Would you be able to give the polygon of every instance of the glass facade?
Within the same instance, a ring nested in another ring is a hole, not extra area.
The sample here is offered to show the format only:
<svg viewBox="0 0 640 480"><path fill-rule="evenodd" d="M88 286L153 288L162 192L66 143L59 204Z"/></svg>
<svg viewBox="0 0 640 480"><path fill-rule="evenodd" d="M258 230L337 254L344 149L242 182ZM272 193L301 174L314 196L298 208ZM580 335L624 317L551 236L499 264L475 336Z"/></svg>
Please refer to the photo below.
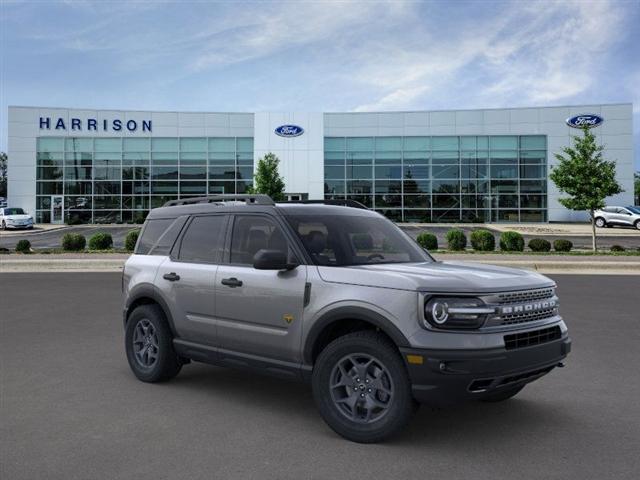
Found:
<svg viewBox="0 0 640 480"><path fill-rule="evenodd" d="M141 221L150 209L163 205L167 200L212 194L244 193L253 180L253 137L167 138L84 138L38 137L37 142L37 176L36 221L46 223L51 221L52 202L64 201L64 221L107 223Z"/></svg>
<svg viewBox="0 0 640 480"><path fill-rule="evenodd" d="M546 135L511 136L492 136L349 137L324 137L325 177L325 199L354 199L396 221L415 222L545 222L547 218L547 180Z"/></svg>

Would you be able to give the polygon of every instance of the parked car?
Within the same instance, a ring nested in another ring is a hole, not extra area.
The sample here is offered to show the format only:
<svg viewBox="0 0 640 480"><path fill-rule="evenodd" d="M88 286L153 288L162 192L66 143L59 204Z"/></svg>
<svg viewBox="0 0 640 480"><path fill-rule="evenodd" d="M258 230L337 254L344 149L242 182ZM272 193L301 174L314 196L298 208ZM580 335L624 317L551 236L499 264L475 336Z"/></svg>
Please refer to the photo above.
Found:
<svg viewBox="0 0 640 480"><path fill-rule="evenodd" d="M3 208L7 206L7 202L5 197L0 197L0 208Z"/></svg>
<svg viewBox="0 0 640 480"><path fill-rule="evenodd" d="M5 207L0 209L0 227L3 231L8 228L21 228L32 229L34 224L33 217L24 212L23 208L15 208Z"/></svg>
<svg viewBox="0 0 640 480"><path fill-rule="evenodd" d="M594 212L595 224L598 228L618 226L630 226L640 230L640 207L636 206L618 207L620 206L608 206Z"/></svg>
<svg viewBox="0 0 640 480"><path fill-rule="evenodd" d="M531 271L469 263L436 261L390 220L366 208L302 203L275 203L265 195L218 197L175 200L149 212L133 255L126 262L123 273L125 348L129 366L140 381L157 382L174 378L185 364L195 361L277 375L311 383L314 399L321 416L333 430L353 442L377 442L401 430L421 403L446 404L462 400L504 401L516 395L528 384L560 366L572 347L566 326L558 311L555 281ZM260 396L247 377L247 394Z"/></svg>

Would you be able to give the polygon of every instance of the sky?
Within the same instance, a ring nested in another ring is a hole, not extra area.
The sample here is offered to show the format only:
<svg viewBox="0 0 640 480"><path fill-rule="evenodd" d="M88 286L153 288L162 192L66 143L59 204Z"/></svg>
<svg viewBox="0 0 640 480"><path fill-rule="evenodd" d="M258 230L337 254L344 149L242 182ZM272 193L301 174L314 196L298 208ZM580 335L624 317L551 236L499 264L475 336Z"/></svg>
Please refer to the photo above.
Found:
<svg viewBox="0 0 640 480"><path fill-rule="evenodd" d="M7 105L21 105L133 110L230 111L375 111L485 108L634 102L635 162L640 171L640 0L482 1L252 1L92 1L0 0L0 151L7 151Z"/></svg>

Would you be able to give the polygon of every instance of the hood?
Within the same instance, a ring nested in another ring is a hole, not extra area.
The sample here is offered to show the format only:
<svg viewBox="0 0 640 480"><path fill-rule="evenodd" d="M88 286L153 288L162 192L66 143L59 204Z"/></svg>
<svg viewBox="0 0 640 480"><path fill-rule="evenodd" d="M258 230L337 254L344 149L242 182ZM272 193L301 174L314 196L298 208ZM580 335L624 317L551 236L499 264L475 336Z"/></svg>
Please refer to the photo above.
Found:
<svg viewBox="0 0 640 480"><path fill-rule="evenodd" d="M366 265L347 267L318 267L320 275L324 281L375 287L434 292L486 293L534 288L555 285L551 279L532 271L506 267L464 262L425 262L423 263Z"/></svg>
<svg viewBox="0 0 640 480"><path fill-rule="evenodd" d="M30 216L32 215L24 214L17 214L13 215L4 215L5 220L6 219L13 220L27 220L33 217Z"/></svg>

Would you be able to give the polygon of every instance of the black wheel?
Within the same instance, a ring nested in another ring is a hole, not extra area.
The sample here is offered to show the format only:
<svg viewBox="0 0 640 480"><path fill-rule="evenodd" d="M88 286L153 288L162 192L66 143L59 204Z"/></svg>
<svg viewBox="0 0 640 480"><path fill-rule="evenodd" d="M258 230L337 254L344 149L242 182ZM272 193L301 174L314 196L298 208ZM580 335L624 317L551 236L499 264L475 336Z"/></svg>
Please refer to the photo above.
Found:
<svg viewBox="0 0 640 480"><path fill-rule="evenodd" d="M4 220L3 220L1 224L1 227L0 227L2 230L6 230L6 224Z"/></svg>
<svg viewBox="0 0 640 480"><path fill-rule="evenodd" d="M317 360L313 372L312 382L314 399L322 417L335 432L352 441L363 443L371 443L381 441L396 433L405 426L416 409L407 372L396 347L383 335L369 331L363 331L346 335L335 340L322 351Z"/></svg>
<svg viewBox="0 0 640 480"><path fill-rule="evenodd" d="M607 224L603 217L599 217L595 219L595 223L596 227L601 228L603 228L607 226Z"/></svg>
<svg viewBox="0 0 640 480"><path fill-rule="evenodd" d="M640 220L637 220L634 224L634 225L636 229L640 230Z"/></svg>
<svg viewBox="0 0 640 480"><path fill-rule="evenodd" d="M519 393L524 387L524 384L519 386L502 389L494 393L489 394L481 398L481 401L493 403L494 402L499 402L507 400L513 397Z"/></svg>
<svg viewBox="0 0 640 480"><path fill-rule="evenodd" d="M128 319L125 335L125 345L128 362L133 372L140 381L153 383L170 379L176 376L183 365L172 347L172 335L163 312L158 305L141 305L132 312Z"/></svg>

